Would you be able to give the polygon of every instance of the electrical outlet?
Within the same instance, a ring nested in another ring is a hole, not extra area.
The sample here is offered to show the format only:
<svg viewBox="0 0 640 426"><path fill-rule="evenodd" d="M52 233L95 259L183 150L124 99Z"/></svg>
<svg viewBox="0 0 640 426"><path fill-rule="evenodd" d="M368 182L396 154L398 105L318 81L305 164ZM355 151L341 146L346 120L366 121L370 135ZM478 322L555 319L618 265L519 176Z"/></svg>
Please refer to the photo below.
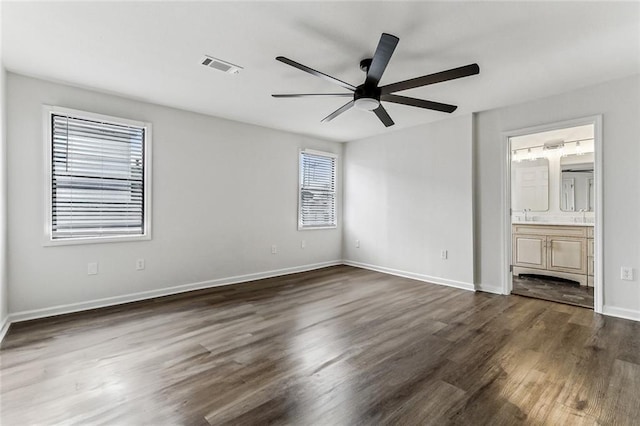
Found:
<svg viewBox="0 0 640 426"><path fill-rule="evenodd" d="M442 260L447 260L448 258L448 250L444 249L442 249L440 253L440 256Z"/></svg>
<svg viewBox="0 0 640 426"><path fill-rule="evenodd" d="M98 273L98 263L96 262L92 262L88 263L87 271L88 275L97 275Z"/></svg>
<svg viewBox="0 0 640 426"><path fill-rule="evenodd" d="M621 267L621 278L622 280L633 281L633 268L629 267Z"/></svg>
<svg viewBox="0 0 640 426"><path fill-rule="evenodd" d="M355 246L356 248L360 248L360 240L356 240L355 242Z"/></svg>
<svg viewBox="0 0 640 426"><path fill-rule="evenodd" d="M277 254L277 247L276 245L272 245L271 248L271 253L273 254Z"/></svg>
<svg viewBox="0 0 640 426"><path fill-rule="evenodd" d="M136 265L136 270L144 270L145 268L145 260L142 258L138 259L137 258Z"/></svg>
<svg viewBox="0 0 640 426"><path fill-rule="evenodd" d="M303 250L306 246L306 242L305 240L301 240L301 247Z"/></svg>

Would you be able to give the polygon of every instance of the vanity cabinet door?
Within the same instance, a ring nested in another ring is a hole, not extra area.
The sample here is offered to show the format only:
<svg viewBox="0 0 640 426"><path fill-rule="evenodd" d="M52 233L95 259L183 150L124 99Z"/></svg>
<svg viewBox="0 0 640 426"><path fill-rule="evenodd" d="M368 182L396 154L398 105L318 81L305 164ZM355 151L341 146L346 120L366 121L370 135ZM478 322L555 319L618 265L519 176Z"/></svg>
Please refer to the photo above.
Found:
<svg viewBox="0 0 640 426"><path fill-rule="evenodd" d="M546 236L538 235L514 234L513 237L513 265L530 268L546 269L547 256L545 254Z"/></svg>
<svg viewBox="0 0 640 426"><path fill-rule="evenodd" d="M550 236L547 239L547 269L551 270L581 274L587 274L587 240L584 238L560 237Z"/></svg>

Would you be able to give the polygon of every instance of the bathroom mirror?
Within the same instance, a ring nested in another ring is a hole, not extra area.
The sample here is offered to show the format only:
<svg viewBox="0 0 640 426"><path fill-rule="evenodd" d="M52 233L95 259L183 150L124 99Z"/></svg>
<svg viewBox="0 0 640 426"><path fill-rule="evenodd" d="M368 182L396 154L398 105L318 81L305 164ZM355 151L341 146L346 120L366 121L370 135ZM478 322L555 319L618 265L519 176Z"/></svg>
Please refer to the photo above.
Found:
<svg viewBox="0 0 640 426"><path fill-rule="evenodd" d="M538 158L540 159L521 161L512 161L511 183L512 207L513 211L521 211L525 210L537 212L546 211L549 209L549 161L545 158Z"/></svg>
<svg viewBox="0 0 640 426"><path fill-rule="evenodd" d="M595 199L594 176L594 163L593 152L581 155L571 155L565 156L560 159L561 178L560 181L560 209L563 211L594 211Z"/></svg>

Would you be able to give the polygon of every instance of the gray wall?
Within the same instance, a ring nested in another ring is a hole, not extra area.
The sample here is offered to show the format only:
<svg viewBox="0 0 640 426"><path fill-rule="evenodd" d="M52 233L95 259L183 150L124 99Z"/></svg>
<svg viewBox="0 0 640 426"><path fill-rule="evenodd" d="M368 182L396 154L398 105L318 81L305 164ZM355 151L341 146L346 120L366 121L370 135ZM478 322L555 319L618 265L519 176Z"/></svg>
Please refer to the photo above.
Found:
<svg viewBox="0 0 640 426"><path fill-rule="evenodd" d="M640 131L640 76L630 77L531 102L479 113L475 116L475 166L474 183L476 198L475 207L476 281L477 287L493 290L501 286L502 263L501 252L503 241L501 201L502 193L501 183L505 153L503 149L503 132L528 127L601 114L603 118L603 190L604 286L604 312L640 320L640 287L638 280L640 261L640 221L637 216L640 209L640 144L638 140ZM620 276L620 266L634 267L636 277L634 281L621 281Z"/></svg>
<svg viewBox="0 0 640 426"><path fill-rule="evenodd" d="M465 115L358 141L348 142L345 149L344 184L344 258L351 264L473 290L472 133L472 115ZM448 250L448 260L441 260L442 249ZM355 241L360 240L360 248L356 247Z"/></svg>
<svg viewBox="0 0 640 426"><path fill-rule="evenodd" d="M9 308L13 319L27 318L203 286L310 268L341 260L341 229L297 231L298 149L310 148L342 154L343 146L339 144L126 99L9 73L7 79L8 127L8 232ZM44 189L42 103L149 122L153 124L152 192L152 241L47 247L43 247ZM99 275L87 276L87 262L99 261ZM146 270L135 271L136 258L146 259ZM271 254L272 244L278 245L278 254ZM306 248L301 248L301 239L306 240Z"/></svg>

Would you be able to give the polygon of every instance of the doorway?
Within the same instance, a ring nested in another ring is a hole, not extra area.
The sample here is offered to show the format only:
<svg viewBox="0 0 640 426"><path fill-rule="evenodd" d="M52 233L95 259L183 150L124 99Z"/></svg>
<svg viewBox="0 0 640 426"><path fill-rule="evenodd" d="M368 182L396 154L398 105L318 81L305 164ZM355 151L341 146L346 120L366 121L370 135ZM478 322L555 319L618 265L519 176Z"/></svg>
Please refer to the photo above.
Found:
<svg viewBox="0 0 640 426"><path fill-rule="evenodd" d="M591 308L598 312L602 310L601 247L602 186L601 167L601 116L596 116L505 132L504 139L506 158L506 168L504 176L504 266L503 293L521 295Z"/></svg>

